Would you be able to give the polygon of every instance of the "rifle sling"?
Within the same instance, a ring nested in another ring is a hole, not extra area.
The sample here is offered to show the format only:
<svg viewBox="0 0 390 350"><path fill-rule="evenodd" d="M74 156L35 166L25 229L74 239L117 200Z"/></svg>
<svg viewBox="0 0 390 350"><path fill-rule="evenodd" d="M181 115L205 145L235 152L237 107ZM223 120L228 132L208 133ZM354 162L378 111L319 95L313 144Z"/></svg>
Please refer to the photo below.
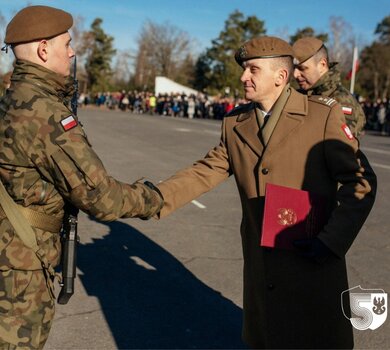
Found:
<svg viewBox="0 0 390 350"><path fill-rule="evenodd" d="M21 207L15 203L6 190L2 182L0 180L0 201L1 205L0 210L0 219L3 215L7 217L15 231L24 244L24 245L33 250L43 266L48 270L51 275L54 271L47 260L42 250L38 246L35 233L32 226L48 231L58 233L61 227L62 221L42 213L39 213L27 208Z"/></svg>

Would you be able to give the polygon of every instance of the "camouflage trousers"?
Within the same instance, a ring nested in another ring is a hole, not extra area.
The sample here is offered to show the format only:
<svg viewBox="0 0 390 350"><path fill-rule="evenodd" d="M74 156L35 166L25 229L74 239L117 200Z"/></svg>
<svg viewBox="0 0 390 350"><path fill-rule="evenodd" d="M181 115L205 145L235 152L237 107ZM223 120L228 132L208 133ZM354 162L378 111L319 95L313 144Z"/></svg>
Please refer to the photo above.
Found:
<svg viewBox="0 0 390 350"><path fill-rule="evenodd" d="M8 270L6 271L0 271L0 349L42 349L48 337L54 315L54 310L55 302L48 289L45 276L42 270L29 271L15 270Z"/></svg>

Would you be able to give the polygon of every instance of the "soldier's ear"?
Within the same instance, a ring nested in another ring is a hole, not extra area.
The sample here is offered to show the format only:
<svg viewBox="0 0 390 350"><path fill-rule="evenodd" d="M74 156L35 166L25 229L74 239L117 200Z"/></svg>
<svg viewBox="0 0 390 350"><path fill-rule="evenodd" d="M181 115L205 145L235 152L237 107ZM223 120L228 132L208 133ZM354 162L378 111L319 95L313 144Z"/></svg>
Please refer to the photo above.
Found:
<svg viewBox="0 0 390 350"><path fill-rule="evenodd" d="M322 57L319 61L318 63L319 69L319 71L321 75L325 73L327 70L328 72L328 62L326 58Z"/></svg>
<svg viewBox="0 0 390 350"><path fill-rule="evenodd" d="M39 57L43 62L47 62L48 58L48 53L49 49L48 48L49 44L47 40L41 40L38 45L37 49L37 53Z"/></svg>
<svg viewBox="0 0 390 350"><path fill-rule="evenodd" d="M288 82L289 75L288 70L284 68L280 68L275 72L276 74L275 86L279 86L286 83L287 80Z"/></svg>

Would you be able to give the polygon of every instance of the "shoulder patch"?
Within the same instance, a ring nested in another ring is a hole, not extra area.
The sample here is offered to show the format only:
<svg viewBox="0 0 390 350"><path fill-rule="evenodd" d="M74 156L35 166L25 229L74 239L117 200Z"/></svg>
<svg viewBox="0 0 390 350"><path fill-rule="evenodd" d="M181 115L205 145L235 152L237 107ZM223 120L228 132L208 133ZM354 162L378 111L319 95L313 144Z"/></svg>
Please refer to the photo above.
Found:
<svg viewBox="0 0 390 350"><path fill-rule="evenodd" d="M344 133L349 140L353 140L354 138L354 137L349 127L345 124L343 124L342 127L342 129Z"/></svg>
<svg viewBox="0 0 390 350"><path fill-rule="evenodd" d="M253 104L254 103L250 102L246 104L239 105L232 110L224 116L227 117L236 116L240 114L245 113L253 109Z"/></svg>
<svg viewBox="0 0 390 350"><path fill-rule="evenodd" d="M334 99L329 97L325 97L317 95L312 95L309 97L310 101L312 101L317 102L321 104L326 105L330 107L331 107L338 102Z"/></svg>
<svg viewBox="0 0 390 350"><path fill-rule="evenodd" d="M346 115L352 115L352 113L353 109L351 107L343 106L342 105L342 110L345 116Z"/></svg>
<svg viewBox="0 0 390 350"><path fill-rule="evenodd" d="M70 130L78 125L77 119L72 115L70 115L60 121L61 124L64 130L66 131Z"/></svg>

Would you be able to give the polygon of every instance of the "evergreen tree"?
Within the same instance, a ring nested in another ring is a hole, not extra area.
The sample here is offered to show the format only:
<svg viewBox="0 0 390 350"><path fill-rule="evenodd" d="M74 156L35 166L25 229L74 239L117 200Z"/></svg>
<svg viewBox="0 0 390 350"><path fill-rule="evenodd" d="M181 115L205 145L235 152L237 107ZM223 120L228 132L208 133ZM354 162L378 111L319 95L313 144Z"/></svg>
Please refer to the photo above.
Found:
<svg viewBox="0 0 390 350"><path fill-rule="evenodd" d="M375 29L375 34L378 34L379 36L380 41L384 44L386 44L390 45L390 15L386 17L377 25L376 31Z"/></svg>
<svg viewBox="0 0 390 350"><path fill-rule="evenodd" d="M290 36L290 44L293 44L298 40L305 37L315 37L319 39L324 42L324 43L328 41L328 34L324 33L320 33L316 34L314 29L311 27L306 27L302 29L298 29L294 35Z"/></svg>
<svg viewBox="0 0 390 350"><path fill-rule="evenodd" d="M360 67L357 76L359 87L358 91L373 100L382 99L390 99L390 43L386 41L389 39L380 32L376 31L379 36L379 41L376 41L372 44L364 48L360 56Z"/></svg>
<svg viewBox="0 0 390 350"><path fill-rule="evenodd" d="M85 66L88 78L89 90L93 92L104 91L109 90L109 84L111 76L112 76L111 63L112 58L117 51L113 48L113 42L114 38L105 33L101 26L103 20L99 18L96 18L91 25L91 30L86 34L90 36L91 42L91 47L87 56L86 64Z"/></svg>
<svg viewBox="0 0 390 350"><path fill-rule="evenodd" d="M196 88L200 90L209 89L211 93L223 92L227 87L231 91L242 90L240 80L239 80L242 70L237 64L234 59L234 55L237 49L246 41L255 37L265 34L264 22L260 20L255 16L250 16L246 17L239 11L237 10L230 14L228 18L225 22L224 28L220 33L218 38L212 41L212 46L205 51L197 60L195 71L196 75L194 81Z"/></svg>

